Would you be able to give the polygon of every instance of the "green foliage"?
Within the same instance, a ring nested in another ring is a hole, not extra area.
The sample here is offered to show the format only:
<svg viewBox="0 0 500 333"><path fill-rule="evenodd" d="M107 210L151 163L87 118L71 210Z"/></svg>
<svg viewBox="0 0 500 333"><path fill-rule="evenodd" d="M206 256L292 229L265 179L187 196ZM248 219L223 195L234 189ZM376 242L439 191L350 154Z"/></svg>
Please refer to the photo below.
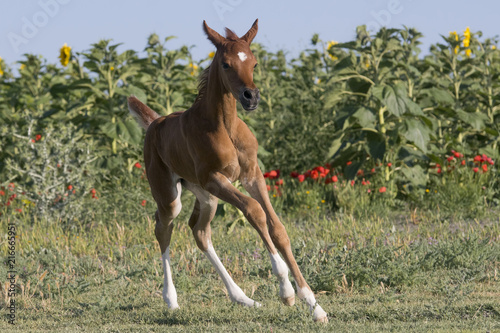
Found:
<svg viewBox="0 0 500 333"><path fill-rule="evenodd" d="M393 206L402 199L421 206L425 200L425 190L446 184L445 177L437 178L429 166L444 163L445 155L453 149L469 156L485 154L496 161L500 157L499 134L500 87L498 83L500 68L500 52L496 48L497 39L483 39L480 33L452 34L430 48L430 53L421 57L419 47L421 34L413 29L382 29L372 36L360 25L353 41L342 43L324 43L317 35L313 37L313 47L304 51L295 59L287 60L284 52L270 53L257 43L252 46L259 65L255 72L255 82L262 92L259 112L239 114L250 126L260 142L259 157L262 169L280 169L284 175L292 171L304 171L327 162L349 181L357 177L359 171L394 164L393 168L381 167L377 175L370 178L373 185L388 187L393 199L385 202ZM210 56L198 62L193 61L188 47L172 50L167 47L170 36L162 42L158 35L150 35L143 55L132 50L118 51L120 45L104 40L92 45L87 51L73 53L66 66L50 64L35 55L25 55L17 75L2 61L0 81L0 180L4 185L12 181L34 186L36 182L27 170L30 155L42 143L47 151L53 150L85 165L77 170L93 170L92 177L104 192L112 190L121 179L129 179L135 163L142 160L143 131L127 113L126 96L135 95L161 114L188 109L195 99L198 73L209 64ZM469 198L467 206L498 204L498 169L493 165L484 181L476 182L471 192L467 183L476 180L468 176L450 179L439 195L454 195L459 200ZM351 194L337 189L328 197L337 199L333 206L349 208ZM296 200L289 195L281 204L290 208ZM52 140L29 142L37 134L48 139ZM83 163L80 159L86 146L91 148ZM56 148L69 144L67 151ZM453 191L455 181L460 191ZM35 187L25 189L37 193ZM480 190L487 183L487 191Z"/></svg>

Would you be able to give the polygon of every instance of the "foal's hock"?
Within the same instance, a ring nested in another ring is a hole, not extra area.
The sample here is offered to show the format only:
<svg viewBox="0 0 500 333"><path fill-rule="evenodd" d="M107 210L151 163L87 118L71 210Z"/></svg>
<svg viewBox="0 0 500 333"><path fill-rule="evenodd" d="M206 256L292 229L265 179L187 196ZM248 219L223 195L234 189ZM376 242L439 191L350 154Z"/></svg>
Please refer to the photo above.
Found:
<svg viewBox="0 0 500 333"><path fill-rule="evenodd" d="M181 191L183 187L192 192L197 198L189 222L197 245L213 265L227 288L231 300L246 306L260 306L260 304L249 298L234 282L219 259L212 245L210 223L216 212L218 199L228 202L242 211L249 222L258 232L270 254L273 274L277 276L280 286L280 296L285 305L294 305L295 293L288 277L289 268L296 283L298 297L307 303L315 321L327 322L327 314L317 303L313 293L303 277L292 253L287 233L271 205L263 176L257 162L258 143L255 137L243 121L237 117L236 104L238 100L246 111L252 111L256 109L260 100L260 93L253 81L253 70L258 64L249 46L258 31L257 19L248 32L240 38L232 31L226 28L226 38L220 35L203 22L203 28L208 38L217 49L212 63L203 73L200 79L199 94L191 108L165 116L160 116L133 96L128 99L129 110L147 131L144 146L144 156L147 175L153 196L157 204L155 234L161 248L164 273L163 298L171 310L179 307L170 266L169 247L174 219L181 210ZM251 197L243 194L231 184L238 179Z"/></svg>

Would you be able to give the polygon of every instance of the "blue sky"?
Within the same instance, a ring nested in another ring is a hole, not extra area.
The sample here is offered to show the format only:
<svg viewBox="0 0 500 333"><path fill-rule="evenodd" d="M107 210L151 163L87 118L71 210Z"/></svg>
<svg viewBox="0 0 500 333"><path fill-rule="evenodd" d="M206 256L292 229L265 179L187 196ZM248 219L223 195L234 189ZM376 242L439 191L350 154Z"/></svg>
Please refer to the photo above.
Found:
<svg viewBox="0 0 500 333"><path fill-rule="evenodd" d="M212 28L222 33L225 26L229 27L239 35L244 34L256 18L259 18L259 32L255 40L273 51L284 48L291 57L310 46L310 39L314 33L319 33L321 40L349 41L354 37L356 25L367 24L372 30L381 26L400 27L404 25L417 28L425 35L422 48L425 53L430 44L441 40L440 36L455 30L461 34L468 25L473 32L481 30L485 37L493 37L500 33L500 25L498 15L500 11L500 1L490 1L416 0L305 1L267 0L218 0L134 1L130 0L116 1L92 0L34 0L14 1L0 0L0 56L11 65L22 58L23 53L41 54L51 62L56 62L60 47L66 42L75 51L84 51L100 39L109 39L125 44L121 49L143 50L149 34L155 32L162 38L173 35L178 37L166 45L171 48L177 48L183 45L194 46L192 52L195 59L204 58L213 48L203 34L201 23L205 19Z"/></svg>

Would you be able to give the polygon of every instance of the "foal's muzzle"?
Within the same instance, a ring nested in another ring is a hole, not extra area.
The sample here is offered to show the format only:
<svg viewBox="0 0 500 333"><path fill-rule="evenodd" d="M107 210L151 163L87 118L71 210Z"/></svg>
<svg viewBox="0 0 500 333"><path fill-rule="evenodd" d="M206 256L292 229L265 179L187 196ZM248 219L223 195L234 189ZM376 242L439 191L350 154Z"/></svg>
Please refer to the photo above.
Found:
<svg viewBox="0 0 500 333"><path fill-rule="evenodd" d="M241 104L246 111L252 111L256 109L260 101L260 93L258 89L257 88L253 89L250 89L247 88L243 89L239 96L239 99Z"/></svg>

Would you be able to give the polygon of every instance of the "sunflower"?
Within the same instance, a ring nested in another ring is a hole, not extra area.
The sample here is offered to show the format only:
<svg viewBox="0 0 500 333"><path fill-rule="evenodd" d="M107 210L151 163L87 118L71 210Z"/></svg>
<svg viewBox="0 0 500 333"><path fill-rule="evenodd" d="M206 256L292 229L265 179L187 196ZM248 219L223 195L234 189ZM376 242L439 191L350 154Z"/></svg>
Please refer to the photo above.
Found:
<svg viewBox="0 0 500 333"><path fill-rule="evenodd" d="M71 57L71 47L67 46L66 42L61 48L60 50L60 54L59 58L62 66L63 65L65 67L67 66Z"/></svg>
<svg viewBox="0 0 500 333"><path fill-rule="evenodd" d="M333 61L334 61L338 59L339 58L335 56L330 53L330 49L335 45L339 43L337 42L332 40L327 43L327 51L329 51L328 54Z"/></svg>

